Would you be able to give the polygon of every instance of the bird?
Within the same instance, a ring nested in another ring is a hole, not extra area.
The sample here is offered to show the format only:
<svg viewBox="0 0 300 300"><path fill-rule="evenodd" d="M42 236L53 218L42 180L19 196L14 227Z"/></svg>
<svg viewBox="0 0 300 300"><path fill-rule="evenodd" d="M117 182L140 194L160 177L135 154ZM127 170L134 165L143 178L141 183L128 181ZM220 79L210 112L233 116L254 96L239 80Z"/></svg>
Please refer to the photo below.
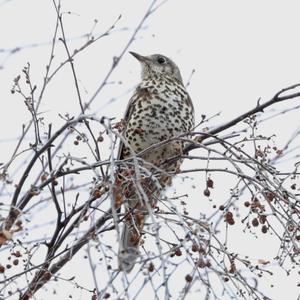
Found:
<svg viewBox="0 0 300 300"><path fill-rule="evenodd" d="M170 58L160 54L144 56L134 52L128 52L138 60L141 66L141 81L137 86L128 104L123 121L122 139L119 146L117 158L121 160L135 157L135 162L128 163L119 170L114 189L115 206L120 208L122 204L125 208L122 232L119 241L118 261L120 270L128 273L133 269L140 254L139 249L142 239L143 229L146 220L152 212L166 187L171 185L172 178L179 170L182 160L178 159L171 163L166 163L168 159L181 155L185 143L176 138L190 132L194 126L194 107L190 97L183 83L179 68Z"/></svg>

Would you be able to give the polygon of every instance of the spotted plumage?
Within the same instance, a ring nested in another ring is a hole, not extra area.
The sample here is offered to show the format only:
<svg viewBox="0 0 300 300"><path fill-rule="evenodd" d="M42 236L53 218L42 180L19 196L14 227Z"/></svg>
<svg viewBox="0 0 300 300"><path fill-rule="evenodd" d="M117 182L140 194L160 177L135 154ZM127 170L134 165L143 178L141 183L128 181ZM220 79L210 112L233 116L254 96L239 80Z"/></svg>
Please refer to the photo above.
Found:
<svg viewBox="0 0 300 300"><path fill-rule="evenodd" d="M177 159L176 163L166 164L167 159L181 154L183 143L173 138L190 132L194 125L194 109L190 98L183 84L179 69L173 61L162 55L143 56L132 52L130 53L138 59L142 67L142 79L128 105L124 119L125 127L123 135L127 143L120 144L118 159L126 159L144 150L142 157L147 171L140 179L140 184L146 193L136 192L137 187L134 179L129 179L131 173L127 170L121 172L118 189L120 203L125 203L127 213L120 242L119 257L119 268L127 272L131 271L138 256L138 249L141 233L149 207L153 207L163 188L170 183L172 177L167 173L177 171L181 162ZM149 173L156 173L156 180L150 178Z"/></svg>

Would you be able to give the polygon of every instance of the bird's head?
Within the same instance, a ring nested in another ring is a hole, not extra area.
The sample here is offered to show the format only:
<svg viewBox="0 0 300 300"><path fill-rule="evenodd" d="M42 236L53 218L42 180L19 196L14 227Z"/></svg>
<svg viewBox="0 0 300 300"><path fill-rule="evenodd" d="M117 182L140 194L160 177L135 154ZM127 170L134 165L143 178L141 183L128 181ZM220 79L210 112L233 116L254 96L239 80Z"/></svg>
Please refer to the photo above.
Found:
<svg viewBox="0 0 300 300"><path fill-rule="evenodd" d="M155 54L148 56L143 56L134 52L129 52L141 63L142 69L142 78L145 78L151 76L151 73L158 73L162 75L166 75L170 77L175 78L181 82L182 82L182 78L179 69L175 63L170 59L163 55L159 54Z"/></svg>

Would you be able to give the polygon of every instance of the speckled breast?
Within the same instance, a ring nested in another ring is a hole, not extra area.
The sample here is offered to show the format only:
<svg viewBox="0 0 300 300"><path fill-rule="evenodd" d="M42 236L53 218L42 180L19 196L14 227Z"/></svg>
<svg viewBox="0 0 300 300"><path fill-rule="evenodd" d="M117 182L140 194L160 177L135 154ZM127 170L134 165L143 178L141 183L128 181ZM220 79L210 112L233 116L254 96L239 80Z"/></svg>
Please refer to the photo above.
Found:
<svg viewBox="0 0 300 300"><path fill-rule="evenodd" d="M144 79L137 89L132 99L132 111L125 130L125 136L132 149L137 153L153 145L184 133L190 131L194 125L194 114L188 93L179 81L170 78L166 76L160 77L159 76ZM173 154L174 142L165 146L154 149L145 154L144 159L153 163L158 164L157 159L161 160Z"/></svg>

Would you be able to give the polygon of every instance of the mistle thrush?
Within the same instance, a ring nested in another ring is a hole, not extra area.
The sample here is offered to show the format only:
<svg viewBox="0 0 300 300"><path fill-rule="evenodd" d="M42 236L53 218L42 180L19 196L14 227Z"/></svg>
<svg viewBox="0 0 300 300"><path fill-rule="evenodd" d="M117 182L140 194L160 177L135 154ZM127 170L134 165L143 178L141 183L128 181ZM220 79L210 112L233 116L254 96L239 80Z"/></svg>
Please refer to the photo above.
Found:
<svg viewBox="0 0 300 300"><path fill-rule="evenodd" d="M115 186L115 199L117 208L122 204L125 208L125 213L123 229L120 241L118 258L119 262L119 268L127 273L131 271L139 254L139 246L143 227L146 217L151 214L151 210L156 204L162 193L163 188L170 184L172 176L177 172L182 161L178 160L174 163L166 163L167 160L182 153L183 143L178 137L190 132L194 126L194 110L192 102L183 84L179 68L172 60L162 55L143 56L136 53L130 52L142 65L142 79L129 102L124 119L123 141L120 145L118 159L135 158L131 160L120 170Z"/></svg>

